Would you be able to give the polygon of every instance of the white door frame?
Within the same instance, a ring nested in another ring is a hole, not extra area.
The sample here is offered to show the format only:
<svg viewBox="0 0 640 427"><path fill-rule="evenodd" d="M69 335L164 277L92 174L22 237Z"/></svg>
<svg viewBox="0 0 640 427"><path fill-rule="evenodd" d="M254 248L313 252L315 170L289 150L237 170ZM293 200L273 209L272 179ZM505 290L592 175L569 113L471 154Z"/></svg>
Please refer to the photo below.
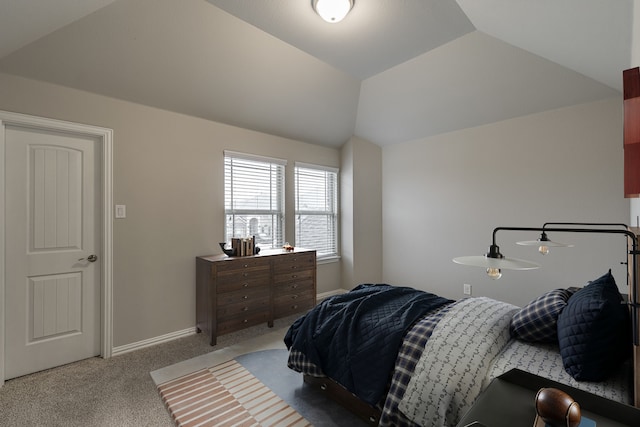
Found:
<svg viewBox="0 0 640 427"><path fill-rule="evenodd" d="M0 273L0 329L0 386L4 385L5 371L5 282L5 208L5 129L7 125L15 125L31 129L50 130L73 133L97 138L99 145L98 149L102 158L101 173L102 194L101 229L101 240L102 244L100 304L101 316L101 349L100 356L104 358L111 358L113 347L113 338L112 334L113 326L112 312L113 282L113 253L112 242L113 236L112 183L113 131L110 129L4 111L0 110L0 199L3 207L0 211Z"/></svg>

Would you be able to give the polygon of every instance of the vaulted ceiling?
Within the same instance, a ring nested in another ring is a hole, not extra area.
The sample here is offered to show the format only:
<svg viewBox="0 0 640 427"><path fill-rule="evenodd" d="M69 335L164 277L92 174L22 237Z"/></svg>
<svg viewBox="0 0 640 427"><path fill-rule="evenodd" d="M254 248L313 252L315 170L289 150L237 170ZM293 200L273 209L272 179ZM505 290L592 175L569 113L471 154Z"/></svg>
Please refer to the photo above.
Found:
<svg viewBox="0 0 640 427"><path fill-rule="evenodd" d="M354 134L382 146L543 111L620 95L622 70L630 67L633 0L356 0L352 11L340 24L326 24L313 11L309 0L55 0L4 0L0 5L0 71L308 142L339 147Z"/></svg>

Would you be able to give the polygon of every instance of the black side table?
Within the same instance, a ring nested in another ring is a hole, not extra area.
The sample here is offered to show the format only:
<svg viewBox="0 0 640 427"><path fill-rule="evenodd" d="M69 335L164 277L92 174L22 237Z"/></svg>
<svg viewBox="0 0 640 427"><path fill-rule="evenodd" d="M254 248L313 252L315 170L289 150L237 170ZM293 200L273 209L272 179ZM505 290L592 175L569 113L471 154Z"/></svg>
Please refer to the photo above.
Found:
<svg viewBox="0 0 640 427"><path fill-rule="evenodd" d="M494 379L489 386L479 397L457 426L462 427L469 425L475 421L487 427L532 427L536 416L535 407L535 397L538 390L544 387L550 387L559 389L565 392L578 402L581 408L582 415L595 421L597 427L617 427L640 426L640 409L614 401L516 369L514 369Z"/></svg>

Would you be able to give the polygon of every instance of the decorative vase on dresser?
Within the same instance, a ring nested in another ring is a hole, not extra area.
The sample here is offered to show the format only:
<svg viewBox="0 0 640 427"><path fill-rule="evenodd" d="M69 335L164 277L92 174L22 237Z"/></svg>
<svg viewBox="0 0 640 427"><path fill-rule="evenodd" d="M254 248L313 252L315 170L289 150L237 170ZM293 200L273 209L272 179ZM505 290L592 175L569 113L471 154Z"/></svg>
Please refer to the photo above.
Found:
<svg viewBox="0 0 640 427"><path fill-rule="evenodd" d="M204 332L210 335L210 344L215 346L217 336L266 322L271 328L275 319L311 309L316 304L316 251L297 248L293 251L273 250L263 250L258 255L239 257L230 257L224 254L218 255L202 256L196 257L196 322L197 332Z"/></svg>

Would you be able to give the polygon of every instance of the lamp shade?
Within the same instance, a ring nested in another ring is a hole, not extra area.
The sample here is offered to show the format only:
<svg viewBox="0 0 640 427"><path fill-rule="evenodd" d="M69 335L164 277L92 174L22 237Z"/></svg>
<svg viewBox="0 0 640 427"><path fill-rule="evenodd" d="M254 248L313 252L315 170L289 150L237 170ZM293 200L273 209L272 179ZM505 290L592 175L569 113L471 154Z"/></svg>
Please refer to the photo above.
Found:
<svg viewBox="0 0 640 427"><path fill-rule="evenodd" d="M575 245L571 244L567 244L556 242L549 240L542 240L538 239L540 240L523 241L515 242L519 245L530 246L540 246L542 245L550 247L572 247Z"/></svg>
<svg viewBox="0 0 640 427"><path fill-rule="evenodd" d="M556 242L549 240L545 232L543 231L540 238L534 241L521 241L516 243L520 245L531 246L538 246L538 250L542 255L546 255L549 251L549 247L572 247L573 245Z"/></svg>
<svg viewBox="0 0 640 427"><path fill-rule="evenodd" d="M353 6L353 0L312 0L312 7L321 18L330 23L336 23L341 21L349 12Z"/></svg>
<svg viewBox="0 0 640 427"><path fill-rule="evenodd" d="M453 259L453 262L460 264L478 267L482 267L488 269L500 269L523 270L537 269L541 266L536 263L524 260L513 258L495 258L479 255L481 256L467 256L457 257Z"/></svg>

